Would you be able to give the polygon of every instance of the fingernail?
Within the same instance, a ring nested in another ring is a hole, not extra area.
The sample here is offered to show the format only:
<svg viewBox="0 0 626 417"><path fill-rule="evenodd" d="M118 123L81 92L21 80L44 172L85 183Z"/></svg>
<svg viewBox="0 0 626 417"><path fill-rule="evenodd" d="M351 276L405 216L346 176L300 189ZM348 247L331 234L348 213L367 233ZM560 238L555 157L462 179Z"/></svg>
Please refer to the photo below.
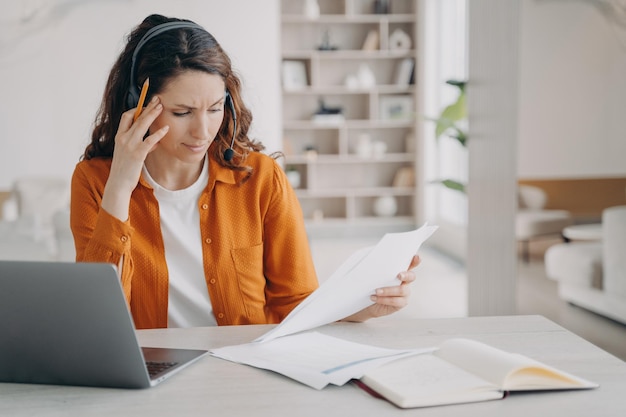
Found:
<svg viewBox="0 0 626 417"><path fill-rule="evenodd" d="M375 301L373 302L377 301L378 297L375 295L371 295L370 297L371 301Z"/></svg>
<svg viewBox="0 0 626 417"><path fill-rule="evenodd" d="M376 289L376 295L383 295L384 292L383 289Z"/></svg>

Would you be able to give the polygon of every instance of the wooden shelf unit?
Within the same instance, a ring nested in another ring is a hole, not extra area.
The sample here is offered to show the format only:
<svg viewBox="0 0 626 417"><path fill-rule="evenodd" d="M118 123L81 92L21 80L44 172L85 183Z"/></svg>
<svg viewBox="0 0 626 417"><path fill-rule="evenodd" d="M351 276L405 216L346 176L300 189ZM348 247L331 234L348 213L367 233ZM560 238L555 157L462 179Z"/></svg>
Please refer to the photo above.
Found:
<svg viewBox="0 0 626 417"><path fill-rule="evenodd" d="M415 0L389 0L389 14L374 14L374 0L319 0L320 15L315 19L305 15L305 0L281 0L281 47L283 61L297 61L306 72L306 83L293 87L284 86L282 97L283 138L286 169L299 171L300 181L296 189L310 233L361 234L365 231L375 233L412 229L417 221L416 205L417 116L415 72L398 80L399 66L411 59L413 68L417 65L416 37L417 7ZM391 216L377 214L374 209L376 199L383 196L394 196L398 211ZM313 121L314 114L319 112L322 101L325 108L340 108L342 116L339 120ZM389 38L397 29L410 36L410 48L390 45ZM379 36L375 50L363 50L365 39L373 32ZM358 75L365 65L375 80L365 84ZM406 180L398 184L399 171ZM320 47L333 49L320 51ZM353 84L346 82L351 76Z"/></svg>

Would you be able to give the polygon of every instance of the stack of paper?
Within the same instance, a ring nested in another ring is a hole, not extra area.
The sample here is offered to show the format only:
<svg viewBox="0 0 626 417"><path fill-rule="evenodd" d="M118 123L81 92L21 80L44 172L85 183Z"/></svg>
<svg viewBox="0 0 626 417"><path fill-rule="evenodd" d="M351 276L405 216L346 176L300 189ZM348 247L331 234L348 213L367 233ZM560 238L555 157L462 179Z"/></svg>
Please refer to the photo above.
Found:
<svg viewBox="0 0 626 417"><path fill-rule="evenodd" d="M211 350L212 355L223 359L277 372L316 389L323 389L327 384L342 385L354 378L359 378L369 371L381 365L394 360L419 353L429 352L434 349L410 350L401 350L381 348L347 341L315 332L311 332L283 337L265 342L257 342L220 348Z"/></svg>
<svg viewBox="0 0 626 417"><path fill-rule="evenodd" d="M212 355L228 360L278 372L319 390L328 384L341 385L353 378L359 378L368 370L387 362L423 351L386 349L354 343L316 333L294 334L343 319L371 305L370 297L377 288L401 284L396 277L399 272L407 269L413 256L417 253L422 244L438 227L426 225L411 232L386 234L374 247L358 251L347 260L314 292L297 307L276 327L251 343L210 350Z"/></svg>

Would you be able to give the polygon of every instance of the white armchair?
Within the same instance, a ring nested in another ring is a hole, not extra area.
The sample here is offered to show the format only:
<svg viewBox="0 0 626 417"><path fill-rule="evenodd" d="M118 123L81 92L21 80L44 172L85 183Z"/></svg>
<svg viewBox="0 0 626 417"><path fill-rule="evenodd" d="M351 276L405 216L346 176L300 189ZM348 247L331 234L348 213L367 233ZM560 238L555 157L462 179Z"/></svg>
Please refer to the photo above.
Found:
<svg viewBox="0 0 626 417"><path fill-rule="evenodd" d="M616 206L605 209L602 214L602 241L573 241L569 243L558 244L551 247L545 252L545 263L546 273L549 278L558 281L558 291L561 298L571 303L626 324L626 206Z"/></svg>
<svg viewBox="0 0 626 417"><path fill-rule="evenodd" d="M50 261L54 260L54 256L48 243L41 240L35 239L32 233L32 228L16 219L15 221L0 221L0 260L13 260L28 261L33 260L46 261Z"/></svg>
<svg viewBox="0 0 626 417"><path fill-rule="evenodd" d="M529 260L529 242L533 239L555 236L562 236L563 229L573 223L572 216L568 210L546 209L547 197L544 191L538 187L526 185L520 185L518 188L518 197L519 207L516 216L515 232L517 240L522 243L522 256L525 262Z"/></svg>
<svg viewBox="0 0 626 417"><path fill-rule="evenodd" d="M69 208L57 211L54 213L53 220L54 232L56 244L56 257L58 261L74 262L76 258L75 246L70 226L70 213Z"/></svg>
<svg viewBox="0 0 626 417"><path fill-rule="evenodd" d="M56 260L59 250L57 236L61 233L56 230L54 220L55 213L68 210L69 204L69 183L61 178L39 177L31 177L29 178L21 178L15 181L10 198L4 202L2 209L3 218L0 222L0 259L29 260Z"/></svg>

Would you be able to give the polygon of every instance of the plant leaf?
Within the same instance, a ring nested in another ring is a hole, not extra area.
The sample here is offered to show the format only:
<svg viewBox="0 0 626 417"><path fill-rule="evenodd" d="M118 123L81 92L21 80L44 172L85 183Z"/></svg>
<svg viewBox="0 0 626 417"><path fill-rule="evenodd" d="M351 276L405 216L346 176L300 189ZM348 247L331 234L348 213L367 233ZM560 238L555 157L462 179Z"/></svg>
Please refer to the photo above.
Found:
<svg viewBox="0 0 626 417"><path fill-rule="evenodd" d="M435 136L437 139L455 124L452 120L445 118L440 118L435 120L436 121Z"/></svg>
<svg viewBox="0 0 626 417"><path fill-rule="evenodd" d="M438 138L447 130L451 128L459 129L455 127L455 122L465 119L467 116L467 112L465 95L462 91L458 97L456 102L445 107L440 116L436 121L437 123L435 131L435 137Z"/></svg>
<svg viewBox="0 0 626 417"><path fill-rule="evenodd" d="M465 184L459 182L454 180L449 179L441 180L441 184L445 186L447 188L465 193L466 192L466 188Z"/></svg>
<svg viewBox="0 0 626 417"><path fill-rule="evenodd" d="M446 83L453 86L458 87L461 92L464 92L465 90L466 81L462 80L458 80L450 79L452 80L447 80Z"/></svg>
<svg viewBox="0 0 626 417"><path fill-rule="evenodd" d="M455 134L451 134L449 135L450 137L455 139L464 147L466 146L467 142L467 134L456 126L451 126L455 130Z"/></svg>
<svg viewBox="0 0 626 417"><path fill-rule="evenodd" d="M441 118L445 118L456 122L463 119L467 117L466 102L464 94L460 94L456 102L446 107L441 114Z"/></svg>

